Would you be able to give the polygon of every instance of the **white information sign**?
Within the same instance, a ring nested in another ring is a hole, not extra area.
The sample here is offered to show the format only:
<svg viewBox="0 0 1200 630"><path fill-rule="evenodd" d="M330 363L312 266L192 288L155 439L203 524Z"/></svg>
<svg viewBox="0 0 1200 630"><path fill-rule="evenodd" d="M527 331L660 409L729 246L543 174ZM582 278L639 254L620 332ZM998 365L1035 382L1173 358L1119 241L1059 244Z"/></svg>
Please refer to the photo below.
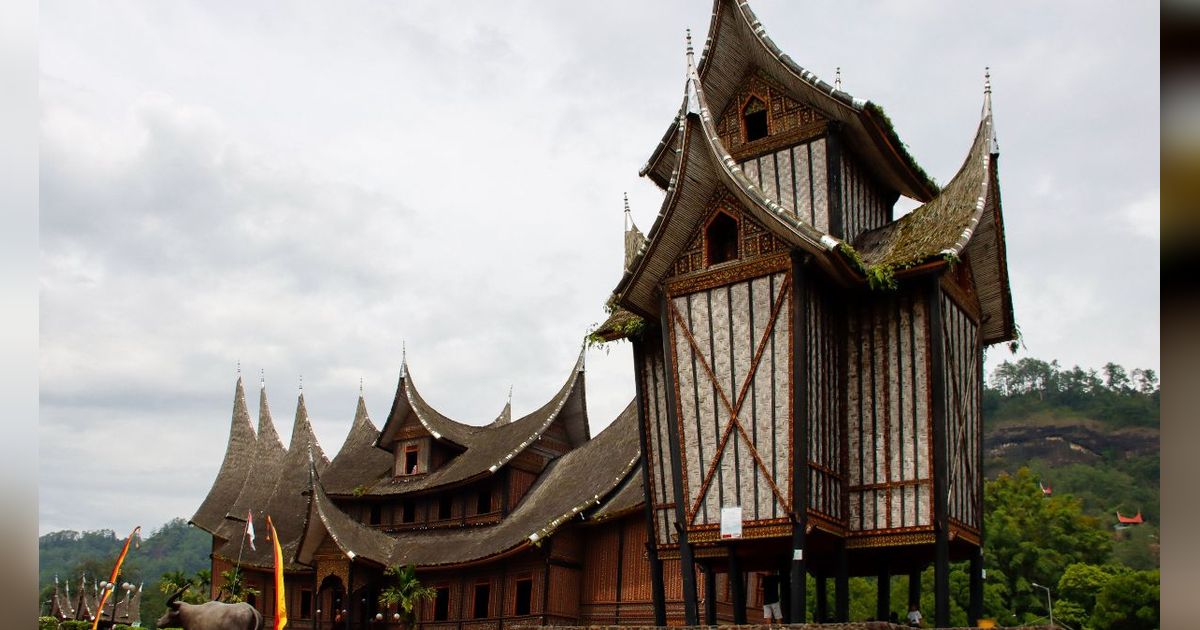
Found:
<svg viewBox="0 0 1200 630"><path fill-rule="evenodd" d="M722 539L740 539L742 536L742 509L739 505L732 507L722 507L721 511L720 534Z"/></svg>

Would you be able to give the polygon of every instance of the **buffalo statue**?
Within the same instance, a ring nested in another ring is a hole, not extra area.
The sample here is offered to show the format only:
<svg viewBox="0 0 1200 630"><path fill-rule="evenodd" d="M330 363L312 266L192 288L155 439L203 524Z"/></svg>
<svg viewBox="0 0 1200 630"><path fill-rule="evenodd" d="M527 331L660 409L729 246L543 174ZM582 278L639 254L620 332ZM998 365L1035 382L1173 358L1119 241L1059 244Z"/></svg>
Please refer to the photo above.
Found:
<svg viewBox="0 0 1200 630"><path fill-rule="evenodd" d="M248 603L238 603L234 604L212 601L196 605L178 601L185 589L180 589L171 595L166 602L167 610L155 625L159 628L181 628L185 630L259 630L262 625L262 614Z"/></svg>

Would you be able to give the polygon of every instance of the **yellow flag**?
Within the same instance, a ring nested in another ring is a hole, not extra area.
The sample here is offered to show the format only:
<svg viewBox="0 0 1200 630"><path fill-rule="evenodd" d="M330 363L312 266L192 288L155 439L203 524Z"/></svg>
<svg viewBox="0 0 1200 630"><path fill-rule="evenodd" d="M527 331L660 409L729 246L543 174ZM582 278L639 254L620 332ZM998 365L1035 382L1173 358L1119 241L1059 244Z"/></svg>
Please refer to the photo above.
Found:
<svg viewBox="0 0 1200 630"><path fill-rule="evenodd" d="M277 533L268 514L266 520L273 547L276 609L274 620L274 630L283 630L288 623L283 571L284 567L283 557Z"/></svg>

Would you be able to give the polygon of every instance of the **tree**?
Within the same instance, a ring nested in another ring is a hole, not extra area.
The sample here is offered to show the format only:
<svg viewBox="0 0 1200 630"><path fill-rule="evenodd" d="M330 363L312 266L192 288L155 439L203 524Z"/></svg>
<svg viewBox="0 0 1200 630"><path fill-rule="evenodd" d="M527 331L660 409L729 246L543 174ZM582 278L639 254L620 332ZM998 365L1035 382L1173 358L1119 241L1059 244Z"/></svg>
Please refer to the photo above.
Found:
<svg viewBox="0 0 1200 630"><path fill-rule="evenodd" d="M1031 587L1032 583L1057 584L1066 567L1074 563L1100 564L1109 557L1112 543L1096 518L1084 515L1079 501L1065 494L1044 499L1033 473L1024 466L1014 475L1001 474L998 478L985 484L985 530L987 534L988 565L998 568L1010 596L1012 610L1022 620L1042 614L1045 605Z"/></svg>
<svg viewBox="0 0 1200 630"><path fill-rule="evenodd" d="M414 565L401 566L388 567L384 575L390 578L391 584L380 593L378 601L381 606L388 607L397 604L401 622L407 627L412 627L415 621L415 614L416 606L422 601L431 600L437 592L432 588L422 585L416 575Z"/></svg>
<svg viewBox="0 0 1200 630"><path fill-rule="evenodd" d="M1092 616L1093 627L1097 630L1151 630L1159 627L1159 614L1160 592L1159 587L1160 573L1156 570L1123 573L1110 579L1096 598L1096 606Z"/></svg>
<svg viewBox="0 0 1200 630"><path fill-rule="evenodd" d="M221 572L220 577L222 578L223 584L217 594L217 600L232 603L246 602L250 597L260 595L258 590L244 584L243 575L237 568Z"/></svg>

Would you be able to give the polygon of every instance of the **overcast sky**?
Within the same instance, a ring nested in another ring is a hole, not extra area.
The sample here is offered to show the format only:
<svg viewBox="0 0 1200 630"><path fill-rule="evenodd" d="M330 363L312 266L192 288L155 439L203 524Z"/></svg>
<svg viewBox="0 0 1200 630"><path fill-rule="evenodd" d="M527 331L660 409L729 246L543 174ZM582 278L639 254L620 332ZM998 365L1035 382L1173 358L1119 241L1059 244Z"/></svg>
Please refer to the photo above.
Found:
<svg viewBox="0 0 1200 630"><path fill-rule="evenodd" d="M451 417L481 424L497 416L511 384L515 417L533 411L558 390L621 272L622 192L628 191L636 223L648 230L663 196L637 174L678 107L684 84L684 28L703 41L712 7L705 0L573 2L48 2L41 2L40 530L157 527L172 517L190 517L212 483L225 446L239 360L253 405L263 370L275 421L284 440L290 433L300 378L317 436L332 457L351 424L361 380L374 423L386 419L405 344L414 380L427 400ZM884 106L915 158L941 184L958 170L979 120L984 66L991 67L1009 262L1016 317L1028 348L1018 354L1095 368L1111 360L1131 367L1159 368L1159 233L1158 4L1147 2L861 2L754 0L753 6L774 40L800 64L830 82L840 66L845 91ZM624 342L587 353L587 402L595 434L633 397L631 351ZM997 346L989 354L988 367L1012 355Z"/></svg>

